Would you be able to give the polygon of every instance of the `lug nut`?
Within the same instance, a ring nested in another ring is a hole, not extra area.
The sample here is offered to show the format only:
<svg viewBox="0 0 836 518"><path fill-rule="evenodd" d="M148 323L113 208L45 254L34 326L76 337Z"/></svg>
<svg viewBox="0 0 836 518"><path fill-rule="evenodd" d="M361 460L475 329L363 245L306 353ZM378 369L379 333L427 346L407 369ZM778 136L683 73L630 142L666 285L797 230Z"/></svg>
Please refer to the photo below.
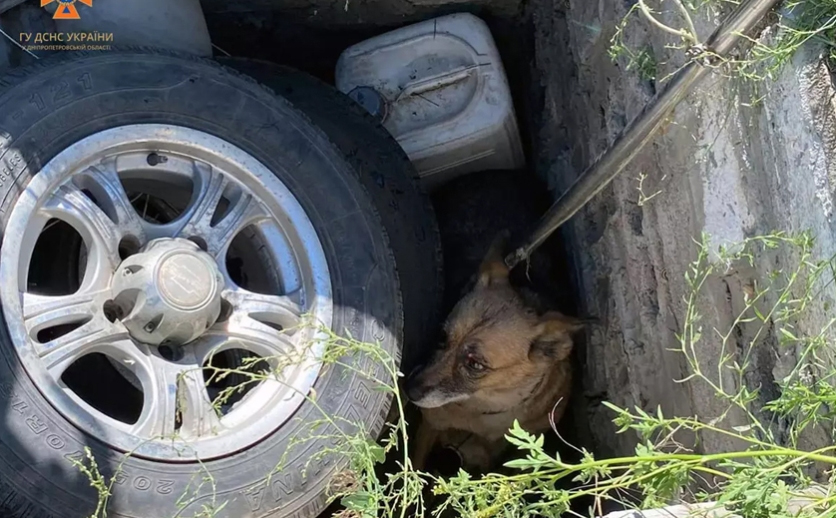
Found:
<svg viewBox="0 0 836 518"><path fill-rule="evenodd" d="M155 322L149 322L144 328L145 331L150 333L153 332L156 327L157 326L153 323Z"/></svg>
<svg viewBox="0 0 836 518"><path fill-rule="evenodd" d="M168 162L168 158L160 155L156 153L152 153L147 156L147 162L150 166L154 167L160 164Z"/></svg>

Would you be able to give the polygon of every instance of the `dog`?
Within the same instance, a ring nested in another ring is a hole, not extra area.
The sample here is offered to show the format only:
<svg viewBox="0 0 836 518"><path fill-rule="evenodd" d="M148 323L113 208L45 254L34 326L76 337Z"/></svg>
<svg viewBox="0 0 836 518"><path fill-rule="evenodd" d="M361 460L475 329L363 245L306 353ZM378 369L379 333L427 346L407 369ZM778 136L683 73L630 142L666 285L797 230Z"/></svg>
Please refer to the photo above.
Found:
<svg viewBox="0 0 836 518"><path fill-rule="evenodd" d="M506 231L496 238L481 263L474 285L454 307L444 326L444 346L436 352L424 366L416 368L407 379L406 390L408 399L421 410L422 421L417 431L414 464L417 469L423 469L433 448L445 435L454 432L468 432L474 436L471 445L477 466L468 466L483 471L506 449L505 436L516 420L530 433L542 432L561 419L566 409L572 383L570 356L573 346L572 336L584 327L584 321L543 307L542 300L530 291L513 286L502 256L509 236Z"/></svg>

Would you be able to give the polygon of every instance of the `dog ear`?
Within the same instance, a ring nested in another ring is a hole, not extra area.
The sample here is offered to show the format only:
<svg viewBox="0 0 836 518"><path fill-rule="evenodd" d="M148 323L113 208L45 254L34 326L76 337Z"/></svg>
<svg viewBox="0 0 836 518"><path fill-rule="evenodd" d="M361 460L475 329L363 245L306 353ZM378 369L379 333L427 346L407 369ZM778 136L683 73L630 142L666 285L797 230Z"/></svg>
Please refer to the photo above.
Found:
<svg viewBox="0 0 836 518"><path fill-rule="evenodd" d="M481 287L489 287L489 286L508 282L509 270L504 261L503 253L507 244L510 234L507 230L499 233L494 239L489 249L480 266L479 270L478 285Z"/></svg>
<svg viewBox="0 0 836 518"><path fill-rule="evenodd" d="M547 313L541 317L537 336L532 342L529 355L540 355L556 361L568 359L573 347L572 335L585 327L585 321L567 316L555 311Z"/></svg>

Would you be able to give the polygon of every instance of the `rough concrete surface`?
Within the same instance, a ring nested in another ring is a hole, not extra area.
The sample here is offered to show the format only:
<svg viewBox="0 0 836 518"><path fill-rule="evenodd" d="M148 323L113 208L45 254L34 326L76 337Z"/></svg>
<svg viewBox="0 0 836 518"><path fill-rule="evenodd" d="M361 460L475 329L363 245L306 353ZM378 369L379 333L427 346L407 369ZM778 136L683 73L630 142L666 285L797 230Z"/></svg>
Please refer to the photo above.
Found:
<svg viewBox="0 0 836 518"><path fill-rule="evenodd" d="M510 17L519 15L523 0L324 0L202 0L203 7L208 16L249 13L265 22L264 13L273 11L302 24L329 28L366 26L386 27L416 21L445 12L453 12L459 10L485 10L496 16Z"/></svg>
<svg viewBox="0 0 836 518"><path fill-rule="evenodd" d="M4 12L15 7L20 4L26 0L0 0L0 13Z"/></svg>
<svg viewBox="0 0 836 518"><path fill-rule="evenodd" d="M687 287L683 276L698 250L692 239L707 231L713 248L778 229L793 232L810 229L817 237L817 255L823 259L836 251L833 229L834 148L833 95L830 74L816 48L805 48L774 82L759 83L757 92L741 82L713 76L677 108L665 130L619 178L572 220L565 230L577 276L580 301L586 312L601 317L602 325L590 333L582 358L584 404L577 405L578 422L588 421L592 446L603 456L632 453L636 438L628 434L615 435L610 412L598 404L601 400L653 410L659 405L668 414L716 417L723 409L710 389L698 382L675 383L687 374L682 356L666 350L678 345L675 334L681 329ZM561 192L600 153L652 95L655 86L613 62L606 53L614 27L630 6L615 1L559 0L531 4L537 37L536 68L544 93L544 115L537 138L539 169ZM759 257L753 271L733 271L722 278L712 280L699 303L704 331L699 353L708 368L715 372L721 346L711 328L727 331L743 304L742 289L774 268L791 267L795 258L786 252ZM778 395L776 383L796 361L796 351L778 347L776 338L768 333L753 360L753 372L746 383L761 388L763 401ZM660 61L667 55L671 62L660 66L660 76L673 71L683 58L665 48L669 37L635 22L627 32L630 44L651 47ZM798 329L816 334L830 319L821 300L797 322ZM716 451L736 446L726 439L704 436L701 448ZM698 26L702 35L710 34L722 13L707 13ZM660 193L642 206L638 205L638 175L648 174L643 186L644 194ZM811 444L826 444L826 437L810 436ZM738 347L752 332L742 327Z"/></svg>

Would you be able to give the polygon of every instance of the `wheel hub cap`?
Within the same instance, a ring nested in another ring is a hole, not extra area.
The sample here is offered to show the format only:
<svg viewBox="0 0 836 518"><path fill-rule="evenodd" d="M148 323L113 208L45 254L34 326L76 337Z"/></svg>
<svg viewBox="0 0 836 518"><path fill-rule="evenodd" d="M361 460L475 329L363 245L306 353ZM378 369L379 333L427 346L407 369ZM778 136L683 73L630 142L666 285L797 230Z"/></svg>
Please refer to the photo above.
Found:
<svg viewBox="0 0 836 518"><path fill-rule="evenodd" d="M135 340L152 345L183 345L197 338L218 319L221 309L221 295L219 287L223 285L223 278L213 258L189 240L178 238L164 238L151 241L143 251L128 258L121 263L113 282L114 301L123 323Z"/></svg>

